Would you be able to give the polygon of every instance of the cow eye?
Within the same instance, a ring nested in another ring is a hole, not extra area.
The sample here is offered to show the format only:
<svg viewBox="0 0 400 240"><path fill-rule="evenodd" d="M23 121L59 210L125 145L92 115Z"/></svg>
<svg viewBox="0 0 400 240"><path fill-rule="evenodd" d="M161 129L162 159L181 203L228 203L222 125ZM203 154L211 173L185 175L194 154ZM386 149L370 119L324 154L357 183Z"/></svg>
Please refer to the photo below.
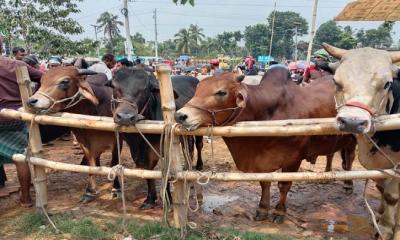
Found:
<svg viewBox="0 0 400 240"><path fill-rule="evenodd" d="M68 80L70 79L65 79L59 82L59 88L63 89L64 90L68 89L70 81Z"/></svg>
<svg viewBox="0 0 400 240"><path fill-rule="evenodd" d="M215 95L221 97L225 96L226 94L227 96L227 92L225 91L219 90L221 91L216 92Z"/></svg>

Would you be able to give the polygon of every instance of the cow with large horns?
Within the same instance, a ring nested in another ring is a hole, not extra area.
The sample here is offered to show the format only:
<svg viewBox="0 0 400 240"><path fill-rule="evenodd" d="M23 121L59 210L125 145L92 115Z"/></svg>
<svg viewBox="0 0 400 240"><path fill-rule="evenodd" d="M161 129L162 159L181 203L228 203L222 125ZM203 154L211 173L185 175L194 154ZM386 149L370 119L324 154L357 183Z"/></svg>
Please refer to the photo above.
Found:
<svg viewBox="0 0 400 240"><path fill-rule="evenodd" d="M376 133L374 129L374 118L382 115L400 113L400 84L398 80L398 67L393 64L400 61L400 52L390 52L369 48L363 48L348 50L341 49L327 44L322 44L328 53L341 61L330 66L335 73L334 78L336 89L335 98L338 110L336 118L338 127L342 131L355 134L359 147L359 161L366 169L384 169L397 168L400 161L400 130L394 130ZM377 185L382 194L381 206L379 210L379 229L383 239L400 239L400 215L399 192L400 183L398 178L390 178L386 180L377 181Z"/></svg>

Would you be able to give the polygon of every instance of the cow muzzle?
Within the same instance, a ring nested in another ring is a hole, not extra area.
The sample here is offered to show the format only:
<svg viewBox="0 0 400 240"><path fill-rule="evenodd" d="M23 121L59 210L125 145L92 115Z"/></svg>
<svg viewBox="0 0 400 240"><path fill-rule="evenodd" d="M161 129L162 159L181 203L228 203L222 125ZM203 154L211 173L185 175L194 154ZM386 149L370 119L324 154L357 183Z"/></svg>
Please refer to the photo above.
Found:
<svg viewBox="0 0 400 240"><path fill-rule="evenodd" d="M200 125L201 122L194 118L189 116L193 116L190 111L192 109L186 108L184 107L175 113L174 115L176 122L182 124L187 130L191 131L197 129Z"/></svg>
<svg viewBox="0 0 400 240"><path fill-rule="evenodd" d="M117 124L125 126L134 125L140 121L145 119L145 117L144 116L140 114L136 114L125 112L117 112L114 116L114 122Z"/></svg>
<svg viewBox="0 0 400 240"><path fill-rule="evenodd" d="M369 112L365 110L359 108L351 107L344 107L340 109L338 114L336 118L338 128L340 131L355 134L363 134L371 132L373 128L372 125L372 118Z"/></svg>

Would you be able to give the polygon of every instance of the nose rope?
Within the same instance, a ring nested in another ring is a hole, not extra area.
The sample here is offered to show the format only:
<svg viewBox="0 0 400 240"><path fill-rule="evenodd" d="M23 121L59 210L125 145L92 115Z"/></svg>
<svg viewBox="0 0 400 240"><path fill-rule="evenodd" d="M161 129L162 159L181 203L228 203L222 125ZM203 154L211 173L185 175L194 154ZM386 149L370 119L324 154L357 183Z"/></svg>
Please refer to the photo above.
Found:
<svg viewBox="0 0 400 240"><path fill-rule="evenodd" d="M212 125L215 126L224 126L231 122L235 120L239 117L243 110L243 108L238 106L234 107L221 109L217 110L209 110L209 109L198 106L188 103L187 102L186 106L201 110L206 112L210 114L212 118ZM223 112L227 112L228 111L232 111L232 112L228 118L224 120L221 124L218 124L216 121L216 114L219 113Z"/></svg>
<svg viewBox="0 0 400 240"><path fill-rule="evenodd" d="M58 100L56 100L52 97L46 93L41 91L37 91L36 93L41 95L45 97L52 102L51 106L47 108L44 112L46 113L51 111L55 106L55 105L66 102L66 101L70 101L64 108L63 110L68 109L78 104L78 103L86 98L82 95L80 90L78 90L73 96L65 98Z"/></svg>
<svg viewBox="0 0 400 240"><path fill-rule="evenodd" d="M125 98L114 98L114 97L112 94L111 99L112 110L114 113L116 109L118 104L121 103L125 103L129 105L134 108L134 109L138 111L138 105ZM147 102L145 104L142 109L142 110L138 113L142 115L147 108L149 104L150 100L150 98L148 98Z"/></svg>

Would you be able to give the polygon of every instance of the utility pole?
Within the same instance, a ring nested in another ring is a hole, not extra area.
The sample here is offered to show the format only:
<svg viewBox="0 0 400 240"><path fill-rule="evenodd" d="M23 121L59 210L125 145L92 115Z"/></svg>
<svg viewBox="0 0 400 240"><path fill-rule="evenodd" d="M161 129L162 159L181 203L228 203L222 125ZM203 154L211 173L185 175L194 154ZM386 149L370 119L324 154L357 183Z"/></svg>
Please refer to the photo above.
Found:
<svg viewBox="0 0 400 240"><path fill-rule="evenodd" d="M310 64L311 58L311 54L313 45L314 35L315 37L316 20L318 5L318 0L314 0L313 13L312 22L311 26L310 37L308 49L307 54L307 66L311 65Z"/></svg>
<svg viewBox="0 0 400 240"><path fill-rule="evenodd" d="M122 7L121 12L124 16L125 20L125 25L126 43L125 41L126 52L128 59L128 60L132 61L133 57L132 59L133 52L131 38L129 23L128 4L128 0L123 0L123 9Z"/></svg>
<svg viewBox="0 0 400 240"><path fill-rule="evenodd" d="M272 49L272 45L274 34L275 17L276 11L276 0L274 4L274 9L272 23L271 37L270 42L269 51L269 55L268 57L270 61L268 63L268 67L271 61L272 55L271 57Z"/></svg>
<svg viewBox="0 0 400 240"><path fill-rule="evenodd" d="M298 44L298 28L296 25L295 30L295 42L294 57L294 61L298 62L297 61L298 57L298 48L297 50Z"/></svg>
<svg viewBox="0 0 400 240"><path fill-rule="evenodd" d="M155 54L156 60L158 63L158 37L157 22L157 9L154 9L154 16L153 14L154 21L155 37Z"/></svg>
<svg viewBox="0 0 400 240"><path fill-rule="evenodd" d="M97 35L99 31L99 26L91 24L92 27L94 27L95 35L95 37L96 43L98 43L98 35ZM97 57L100 57L99 48L99 44L97 44L96 45L96 53Z"/></svg>

